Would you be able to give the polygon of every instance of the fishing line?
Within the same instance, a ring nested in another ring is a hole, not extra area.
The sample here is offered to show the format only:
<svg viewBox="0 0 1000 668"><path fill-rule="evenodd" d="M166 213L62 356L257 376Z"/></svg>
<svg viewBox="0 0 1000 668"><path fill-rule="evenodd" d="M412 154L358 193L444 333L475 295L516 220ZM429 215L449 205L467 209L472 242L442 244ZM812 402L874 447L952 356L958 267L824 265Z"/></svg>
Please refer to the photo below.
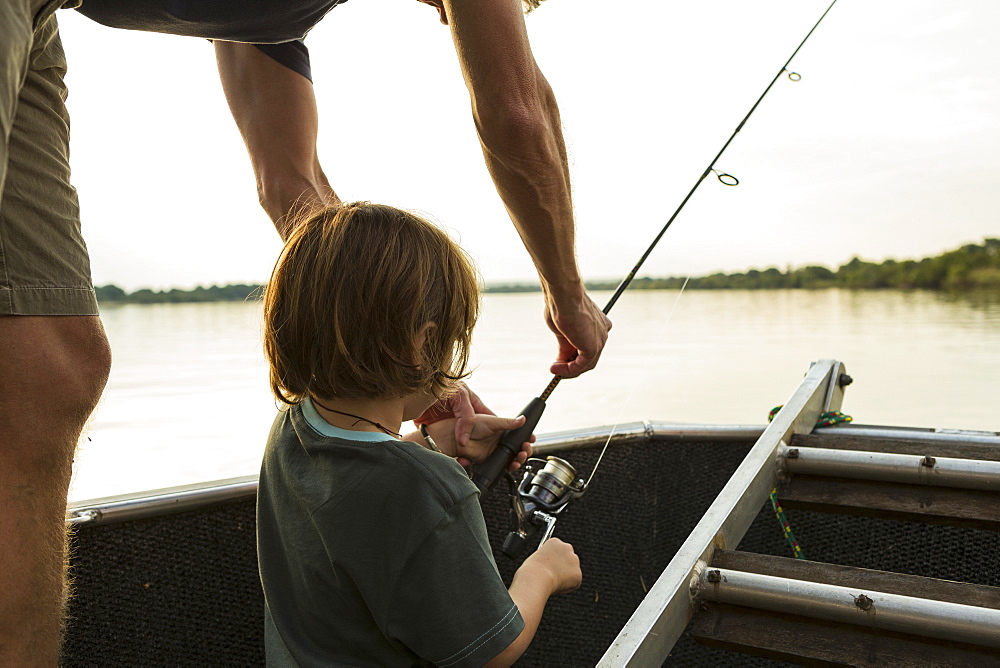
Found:
<svg viewBox="0 0 1000 668"><path fill-rule="evenodd" d="M630 404L636 390L642 383L638 382L633 382L626 398L622 404L615 422L587 480L588 486L592 483L597 470L606 452L611 441L619 426L626 407ZM689 275L684 281L667 316L663 326L659 328L659 333L654 344L654 348L658 348L664 337L666 331L676 309L680 299L690 279ZM650 376L653 368L647 367L644 379Z"/></svg>
<svg viewBox="0 0 1000 668"><path fill-rule="evenodd" d="M794 82L801 80L801 75L796 72L789 72L788 67L799 51L835 4L837 0L833 1L791 55L766 88L698 179L628 274L621 282L602 311L607 315L636 275L653 250L709 173L715 172L719 181L728 186L736 186L740 182L733 176L715 169L715 165L782 74L788 72L789 79ZM556 375L539 397L546 401L562 378Z"/></svg>
<svg viewBox="0 0 1000 668"><path fill-rule="evenodd" d="M611 310L663 236L707 176L714 172L721 184L735 187L740 182L734 176L716 169L715 165L782 74L787 73L789 80L796 82L801 80L801 75L788 69L790 63L836 3L837 0L833 0L796 48L759 97L663 226L631 270L618 286L602 311L606 316ZM521 448L521 444L528 440L544 410L545 403L561 380L560 376L554 376L543 392L529 403L521 413L527 418L523 427L507 432L502 436L495 451L479 466L472 479L482 493L486 493L502 476ZM587 482L580 478L581 491L586 488Z"/></svg>

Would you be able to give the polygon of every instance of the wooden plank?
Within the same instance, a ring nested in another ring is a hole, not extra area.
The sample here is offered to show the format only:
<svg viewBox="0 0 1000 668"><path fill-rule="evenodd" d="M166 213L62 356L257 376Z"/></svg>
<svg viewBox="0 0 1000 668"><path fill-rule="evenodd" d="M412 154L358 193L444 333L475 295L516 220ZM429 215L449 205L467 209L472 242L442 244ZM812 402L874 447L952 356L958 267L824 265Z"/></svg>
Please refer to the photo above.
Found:
<svg viewBox="0 0 1000 668"><path fill-rule="evenodd" d="M778 499L786 508L871 517L1000 531L1000 494L992 492L873 481L829 478L814 476L798 475L779 485Z"/></svg>
<svg viewBox="0 0 1000 668"><path fill-rule="evenodd" d="M809 447L905 454L924 455L993 461L1000 461L1000 447L990 442L977 443L973 442L938 442L922 439L884 438L858 437L847 434L825 434L794 434L791 438L791 447Z"/></svg>
<svg viewBox="0 0 1000 668"><path fill-rule="evenodd" d="M839 586L843 586L906 596L918 595L922 598L945 602L976 606L1000 610L1000 587L958 582L925 577L776 556L729 550L716 550L710 563L713 567Z"/></svg>
<svg viewBox="0 0 1000 668"><path fill-rule="evenodd" d="M702 645L783 661L827 666L951 667L956 666L998 666L1000 662L994 651L957 643L922 638L910 635L876 630L854 625L841 624L723 604L706 604L693 620L689 635Z"/></svg>

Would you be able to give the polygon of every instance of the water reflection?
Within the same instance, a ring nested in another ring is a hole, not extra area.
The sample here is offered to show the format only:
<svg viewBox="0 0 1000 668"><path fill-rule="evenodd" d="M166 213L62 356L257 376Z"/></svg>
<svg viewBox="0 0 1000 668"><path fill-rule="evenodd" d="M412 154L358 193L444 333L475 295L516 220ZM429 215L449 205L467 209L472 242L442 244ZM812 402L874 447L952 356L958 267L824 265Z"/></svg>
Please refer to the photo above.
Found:
<svg viewBox="0 0 1000 668"><path fill-rule="evenodd" d="M613 336L597 370L561 384L551 398L539 430L550 431L647 419L678 422L763 424L771 407L785 402L814 359L833 358L843 361L856 381L848 391L844 409L863 423L992 430L1000 429L994 402L1000 388L1000 297L996 294L947 295L923 292L830 290L812 291L696 291L628 291L615 306ZM82 499L254 473L275 411L260 347L260 305L235 303L126 306L103 311L114 352L114 365L105 397L80 450L71 498ZM515 414L549 382L548 367L555 355L555 342L541 320L541 296L531 295L488 295L474 342L472 385L499 414ZM610 295L594 295L600 304Z"/></svg>
<svg viewBox="0 0 1000 668"><path fill-rule="evenodd" d="M942 293L938 296L941 301L960 304L970 307L976 310L982 310L995 321L1000 317L1000 291L996 290L983 290L949 293Z"/></svg>

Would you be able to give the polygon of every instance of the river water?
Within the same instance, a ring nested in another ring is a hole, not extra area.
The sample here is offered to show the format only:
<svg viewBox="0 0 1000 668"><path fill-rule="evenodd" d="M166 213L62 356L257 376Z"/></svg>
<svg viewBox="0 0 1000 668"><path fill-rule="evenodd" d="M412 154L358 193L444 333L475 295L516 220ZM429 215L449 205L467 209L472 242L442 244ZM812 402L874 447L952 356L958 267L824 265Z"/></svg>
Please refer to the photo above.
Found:
<svg viewBox="0 0 1000 668"><path fill-rule="evenodd" d="M833 358L842 361L856 382L847 389L844 409L857 423L1000 431L1000 294L950 296L921 292L829 290L815 291L627 291L613 309L613 335L597 370L558 385L538 428L538 433L643 420L721 424L765 424L770 409L785 402L815 359ZM129 305L103 308L103 318L114 352L113 374L78 452L70 498L75 501L255 473L274 411L260 345L260 305L256 303ZM542 301L539 294L486 295L473 349L475 369L469 383L496 413L513 415L545 388L556 345L541 320ZM603 305L609 295L596 292L594 300Z"/></svg>

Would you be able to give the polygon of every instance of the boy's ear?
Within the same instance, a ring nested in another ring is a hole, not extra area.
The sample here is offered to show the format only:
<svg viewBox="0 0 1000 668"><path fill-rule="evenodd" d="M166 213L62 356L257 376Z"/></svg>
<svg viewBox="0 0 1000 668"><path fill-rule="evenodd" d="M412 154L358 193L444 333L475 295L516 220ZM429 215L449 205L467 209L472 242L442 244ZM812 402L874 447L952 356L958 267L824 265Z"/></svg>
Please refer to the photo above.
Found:
<svg viewBox="0 0 1000 668"><path fill-rule="evenodd" d="M422 325L415 335L413 351L417 352L423 350L426 345L431 332L437 325L432 321L428 321ZM416 362L420 360L415 360Z"/></svg>

